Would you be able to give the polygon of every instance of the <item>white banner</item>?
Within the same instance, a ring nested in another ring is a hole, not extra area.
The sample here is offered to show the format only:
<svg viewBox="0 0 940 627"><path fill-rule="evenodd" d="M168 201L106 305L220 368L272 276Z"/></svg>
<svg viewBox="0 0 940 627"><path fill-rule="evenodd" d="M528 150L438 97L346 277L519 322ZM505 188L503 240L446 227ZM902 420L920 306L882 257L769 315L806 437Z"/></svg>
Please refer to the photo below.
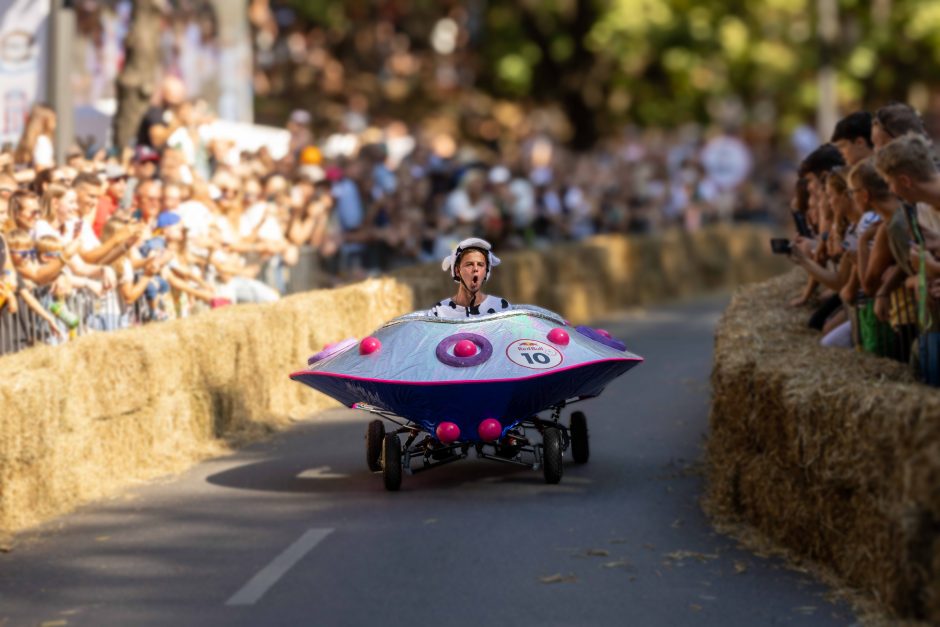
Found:
<svg viewBox="0 0 940 627"><path fill-rule="evenodd" d="M34 102L45 97L46 36L49 12L49 0L0 0L0 142L18 143L30 108Z"/></svg>

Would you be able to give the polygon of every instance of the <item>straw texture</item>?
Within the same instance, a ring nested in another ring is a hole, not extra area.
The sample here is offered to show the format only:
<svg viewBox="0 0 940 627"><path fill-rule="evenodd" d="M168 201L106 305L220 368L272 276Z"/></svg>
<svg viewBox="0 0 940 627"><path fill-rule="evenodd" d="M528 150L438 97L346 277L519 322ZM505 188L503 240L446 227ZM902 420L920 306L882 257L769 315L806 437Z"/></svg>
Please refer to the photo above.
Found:
<svg viewBox="0 0 940 627"><path fill-rule="evenodd" d="M807 310L787 308L786 300L798 293L806 278L798 270L764 283L738 290L716 331L711 427L707 445L708 489L705 508L719 524L750 524L766 539L819 564L896 616L940 623L940 508L940 392L915 382L904 364L848 350L820 347L818 334L806 328Z"/></svg>

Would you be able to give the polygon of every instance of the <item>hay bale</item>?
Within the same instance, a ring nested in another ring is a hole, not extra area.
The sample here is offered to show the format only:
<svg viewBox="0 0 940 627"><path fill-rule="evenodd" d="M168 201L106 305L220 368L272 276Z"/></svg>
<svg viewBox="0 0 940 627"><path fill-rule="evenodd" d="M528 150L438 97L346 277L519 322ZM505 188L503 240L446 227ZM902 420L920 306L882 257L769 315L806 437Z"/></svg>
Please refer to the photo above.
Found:
<svg viewBox="0 0 940 627"><path fill-rule="evenodd" d="M130 483L182 470L196 460L225 451L229 443L253 440L293 418L335 405L333 400L289 380L288 374L304 366L306 357L329 342L351 336L362 337L386 320L412 309L410 289L386 279L330 291L317 291L290 297L269 305L246 305L219 310L189 319L113 333L87 336L61 347L42 347L2 358L0 368L0 531L16 531L69 510L78 504L108 496Z"/></svg>
<svg viewBox="0 0 940 627"><path fill-rule="evenodd" d="M936 543L940 529L940 394L914 381L906 365L843 349L827 349L818 345L819 335L806 327L807 311L786 308L786 299L799 291L804 279L799 270L770 281L738 290L717 328L712 383L714 396L707 447L708 471L706 510L720 524L746 523L756 528L764 537L831 570L842 582L868 595L897 616L940 622L940 562Z"/></svg>

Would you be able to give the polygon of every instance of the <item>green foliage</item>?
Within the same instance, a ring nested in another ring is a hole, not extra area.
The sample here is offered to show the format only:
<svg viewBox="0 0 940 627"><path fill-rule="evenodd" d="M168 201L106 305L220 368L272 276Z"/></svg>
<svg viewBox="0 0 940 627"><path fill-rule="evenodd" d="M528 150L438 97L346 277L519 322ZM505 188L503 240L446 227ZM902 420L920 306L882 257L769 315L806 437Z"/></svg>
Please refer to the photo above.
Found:
<svg viewBox="0 0 940 627"><path fill-rule="evenodd" d="M840 108L876 107L891 99L907 99L910 93L924 93L940 62L940 2L923 0L837 0L839 30L830 48L821 45L817 31L819 0L477 0L461 4L476 9L482 27L475 43L477 87L497 96L560 103L585 138L630 119L641 123L674 125L690 119L706 120L721 102L733 96L749 108L773 111L777 120L796 121L811 116L818 102L817 71L824 58L830 59L837 72ZM314 21L345 32L375 15L375 4L361 0L283 0ZM431 24L449 5L431 0L385 0L405 8L403 14L429 16ZM427 35L413 32L413 40Z"/></svg>

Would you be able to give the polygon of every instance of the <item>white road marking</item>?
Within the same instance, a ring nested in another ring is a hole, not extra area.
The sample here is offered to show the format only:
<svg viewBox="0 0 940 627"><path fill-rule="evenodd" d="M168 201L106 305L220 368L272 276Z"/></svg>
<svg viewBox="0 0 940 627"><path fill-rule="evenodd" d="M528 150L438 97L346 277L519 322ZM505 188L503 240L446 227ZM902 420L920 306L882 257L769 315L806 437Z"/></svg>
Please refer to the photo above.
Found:
<svg viewBox="0 0 940 627"><path fill-rule="evenodd" d="M349 475L338 473L333 473L330 466L321 466L315 468L304 470L295 477L301 479L336 479L347 478Z"/></svg>
<svg viewBox="0 0 940 627"><path fill-rule="evenodd" d="M298 539L260 571L252 578L226 602L227 606L253 605L307 553L332 532L332 527L323 529L309 529Z"/></svg>

